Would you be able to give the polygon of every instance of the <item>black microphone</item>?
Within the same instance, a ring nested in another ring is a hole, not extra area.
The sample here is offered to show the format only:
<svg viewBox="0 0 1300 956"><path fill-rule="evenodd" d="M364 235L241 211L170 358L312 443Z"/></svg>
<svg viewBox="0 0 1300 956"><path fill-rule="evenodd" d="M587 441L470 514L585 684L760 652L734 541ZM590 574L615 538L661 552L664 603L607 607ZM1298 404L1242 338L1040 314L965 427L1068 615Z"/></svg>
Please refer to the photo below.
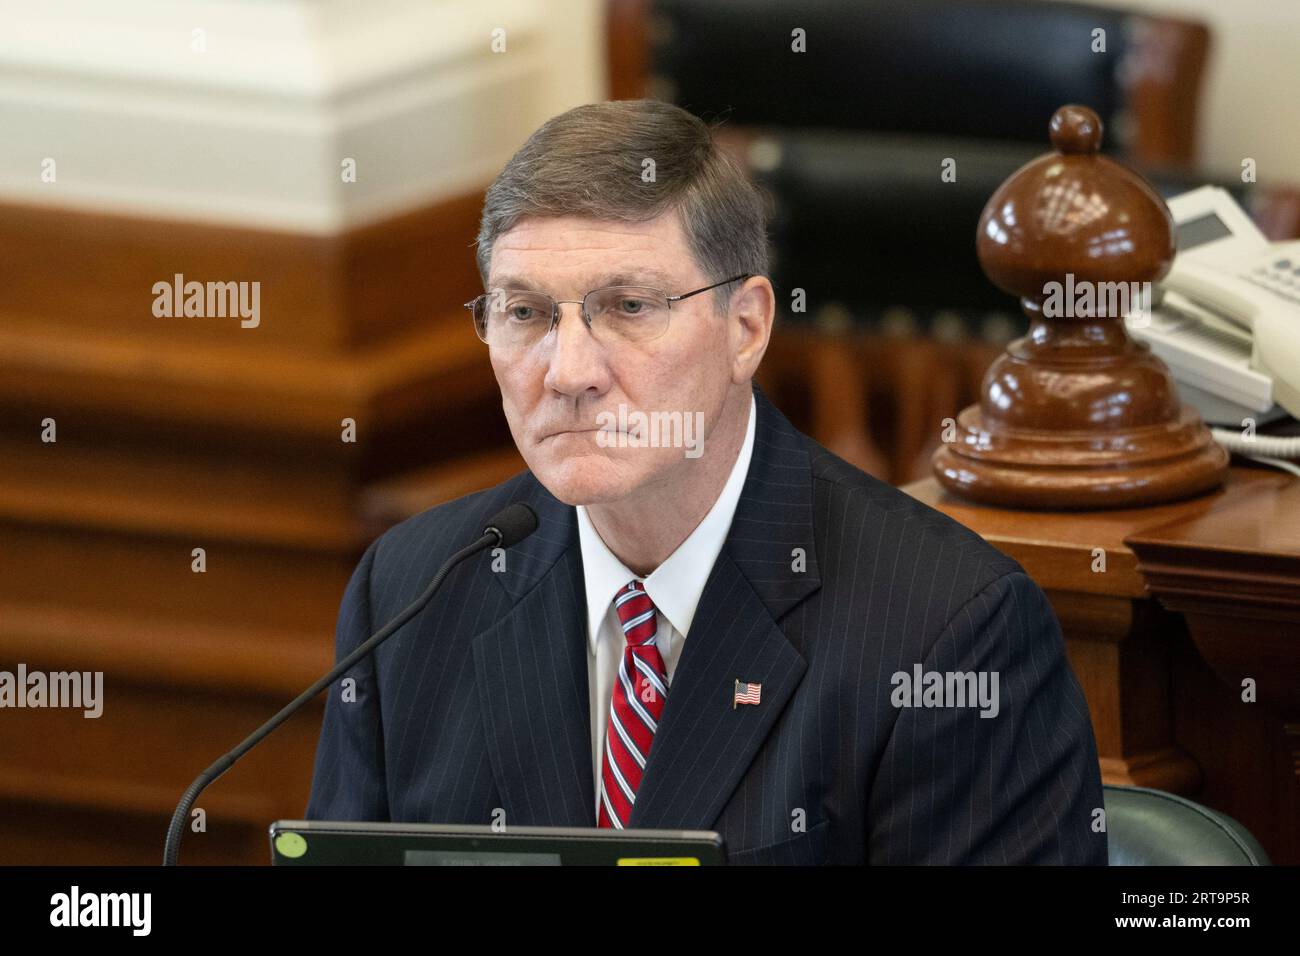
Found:
<svg viewBox="0 0 1300 956"><path fill-rule="evenodd" d="M511 547L534 532L538 525L537 517L529 506L517 501L493 516L480 538L450 556L434 576L424 591L395 617L342 660L324 676L232 750L199 775L182 796L169 825L164 852L163 866L176 866L185 824L195 800L204 789L228 770L234 763L299 709L422 610L438 589L449 571L460 562L486 548Z"/></svg>
<svg viewBox="0 0 1300 956"><path fill-rule="evenodd" d="M495 547L506 548L511 547L534 532L538 526L538 520L532 509L526 504L517 502L508 506L497 514L485 529L485 533L495 533L500 537Z"/></svg>

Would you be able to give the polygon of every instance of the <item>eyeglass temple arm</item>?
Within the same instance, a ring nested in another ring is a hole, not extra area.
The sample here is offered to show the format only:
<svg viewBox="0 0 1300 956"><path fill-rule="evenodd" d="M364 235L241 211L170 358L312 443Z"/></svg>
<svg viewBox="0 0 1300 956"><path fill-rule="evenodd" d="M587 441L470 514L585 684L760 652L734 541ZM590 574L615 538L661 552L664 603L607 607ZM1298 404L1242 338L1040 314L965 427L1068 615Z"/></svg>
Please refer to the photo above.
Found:
<svg viewBox="0 0 1300 956"><path fill-rule="evenodd" d="M675 296L666 296L667 301L674 302L682 300L732 282L751 277L754 274L744 273L730 278L706 287L687 293Z"/></svg>
<svg viewBox="0 0 1300 956"><path fill-rule="evenodd" d="M754 274L744 273L703 288L687 293L674 296L665 296L666 300L670 302L680 301L732 282L749 278ZM488 293L483 293L468 302L463 303L463 307L473 310L478 302L487 297ZM564 302L578 302L582 300L551 300L556 303L556 308L553 312L553 324L555 316L554 312L558 312L558 305Z"/></svg>

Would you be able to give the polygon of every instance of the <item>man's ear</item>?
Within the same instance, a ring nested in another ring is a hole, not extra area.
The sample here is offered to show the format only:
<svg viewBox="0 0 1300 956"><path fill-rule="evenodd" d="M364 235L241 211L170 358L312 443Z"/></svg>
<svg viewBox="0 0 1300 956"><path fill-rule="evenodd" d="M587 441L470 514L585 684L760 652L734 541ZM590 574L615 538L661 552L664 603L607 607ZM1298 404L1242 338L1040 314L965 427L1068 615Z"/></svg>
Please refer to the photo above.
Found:
<svg viewBox="0 0 1300 956"><path fill-rule="evenodd" d="M734 294L730 302L728 318L732 349L732 369L733 383L740 384L750 380L757 370L768 345L775 316L775 295L770 280L765 276L751 276Z"/></svg>

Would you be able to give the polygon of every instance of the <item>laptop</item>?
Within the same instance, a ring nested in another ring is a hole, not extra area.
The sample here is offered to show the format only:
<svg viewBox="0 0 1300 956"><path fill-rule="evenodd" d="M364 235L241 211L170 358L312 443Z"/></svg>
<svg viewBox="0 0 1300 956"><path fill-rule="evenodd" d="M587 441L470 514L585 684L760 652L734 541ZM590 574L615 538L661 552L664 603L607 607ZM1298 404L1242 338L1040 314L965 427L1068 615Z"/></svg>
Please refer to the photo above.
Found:
<svg viewBox="0 0 1300 956"><path fill-rule="evenodd" d="M473 825L373 822L278 820L269 827L273 865L513 866L638 865L721 865L726 863L722 837L711 831L650 830Z"/></svg>

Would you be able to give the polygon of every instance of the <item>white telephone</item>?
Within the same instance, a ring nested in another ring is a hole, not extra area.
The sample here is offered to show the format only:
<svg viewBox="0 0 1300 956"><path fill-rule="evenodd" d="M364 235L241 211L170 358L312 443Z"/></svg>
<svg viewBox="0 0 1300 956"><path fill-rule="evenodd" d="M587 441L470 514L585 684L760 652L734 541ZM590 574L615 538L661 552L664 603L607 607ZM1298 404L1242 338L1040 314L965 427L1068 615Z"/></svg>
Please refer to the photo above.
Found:
<svg viewBox="0 0 1300 956"><path fill-rule="evenodd" d="M1300 418L1300 241L1271 245L1224 189L1206 185L1167 202L1176 224L1177 254L1169 274L1158 285L1155 308L1148 314L1132 313L1125 320L1132 336L1146 342L1171 369L1184 400L1196 407L1208 424L1226 426L1213 429L1214 437L1232 451L1263 460L1300 459L1300 439L1243 434L1243 421L1250 420L1260 426L1289 415Z"/></svg>

